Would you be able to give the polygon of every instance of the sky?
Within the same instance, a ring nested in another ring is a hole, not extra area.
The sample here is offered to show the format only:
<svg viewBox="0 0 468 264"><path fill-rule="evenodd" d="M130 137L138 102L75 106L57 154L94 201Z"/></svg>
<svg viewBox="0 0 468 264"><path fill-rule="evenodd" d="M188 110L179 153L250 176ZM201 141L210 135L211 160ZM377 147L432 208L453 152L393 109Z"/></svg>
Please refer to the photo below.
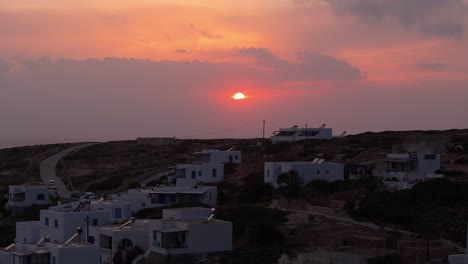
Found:
<svg viewBox="0 0 468 264"><path fill-rule="evenodd" d="M174 136L182 138L259 137L263 134L261 120L266 120L266 136L279 128L295 125L313 127L327 124L337 135L344 131L352 134L368 131L466 128L468 117L468 55L467 51L468 3L463 0L211 0L99 0L0 0L0 145L67 141L132 139L143 136ZM243 92L248 98L235 101L230 97L237 92Z"/></svg>

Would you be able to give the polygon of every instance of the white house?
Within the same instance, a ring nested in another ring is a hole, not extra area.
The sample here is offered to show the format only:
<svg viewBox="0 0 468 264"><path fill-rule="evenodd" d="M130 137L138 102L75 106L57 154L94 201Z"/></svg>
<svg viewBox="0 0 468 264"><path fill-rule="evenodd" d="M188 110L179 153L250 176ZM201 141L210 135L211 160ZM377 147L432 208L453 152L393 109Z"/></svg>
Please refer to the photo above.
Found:
<svg viewBox="0 0 468 264"><path fill-rule="evenodd" d="M200 203L212 206L216 205L217 201L217 186L206 186L197 185L193 186L166 186L158 188L158 187L155 188L148 194L151 199L151 204L159 206L165 206L173 204L184 203Z"/></svg>
<svg viewBox="0 0 468 264"><path fill-rule="evenodd" d="M115 262L122 263L133 260L138 257L142 259L153 253L161 255L169 255L203 253L232 250L232 224L228 222L217 220L212 215L212 209L196 207L189 208L163 209L163 219L132 219L123 225L105 226L96 226L91 228L90 235L91 241L95 246L99 247L102 264Z"/></svg>
<svg viewBox="0 0 468 264"><path fill-rule="evenodd" d="M202 150L199 154L203 155L202 156L202 162L205 163L231 163L240 164L241 162L241 151L228 150L226 151L210 149L206 150Z"/></svg>
<svg viewBox="0 0 468 264"><path fill-rule="evenodd" d="M149 246L148 227L149 220L136 220L132 219L122 225L117 225L95 226L90 229L90 235L88 241L98 247L99 247L101 263L126 263L145 253Z"/></svg>
<svg viewBox="0 0 468 264"><path fill-rule="evenodd" d="M35 204L38 205L45 205L49 204L49 192L48 188L44 185L10 185L9 187L8 200L7 207L13 210L20 210L24 208Z"/></svg>
<svg viewBox="0 0 468 264"><path fill-rule="evenodd" d="M332 128L326 128L325 124L318 128L300 128L296 125L290 128L280 128L279 131L275 131L273 136L270 137L272 143L287 142L291 142L310 139L332 139L333 137L332 132Z"/></svg>
<svg viewBox="0 0 468 264"><path fill-rule="evenodd" d="M436 174L436 171L440 169L441 158L439 154L435 154L432 150L422 149L418 152L396 153L388 153L386 159L376 162L373 172L374 176L379 177L388 182L404 182L411 183L407 186L411 187L411 184L420 181L441 177L443 176Z"/></svg>
<svg viewBox="0 0 468 264"><path fill-rule="evenodd" d="M344 180L344 164L338 163L327 162L323 162L323 160L316 160L318 161L306 162L264 162L264 182L269 184L276 188L278 187L277 179L280 174L285 173L292 171L296 171L299 177L303 179L304 184L305 184L314 180L323 180L331 182L337 180Z"/></svg>
<svg viewBox="0 0 468 264"><path fill-rule="evenodd" d="M40 220L38 221L16 222L16 241L27 244L28 243L37 243L40 238L48 236L52 242L59 243L63 242L76 232L76 228L79 227L84 231L84 239L86 239L86 234L88 233L87 226L100 225L110 223L111 213L110 211L87 211L69 212L49 210L40 210Z"/></svg>
<svg viewBox="0 0 468 264"><path fill-rule="evenodd" d="M28 264L32 263L37 264L59 264L63 263L72 264L80 264L84 263L95 264L100 264L99 253L99 248L98 248L78 238L83 234L76 232L64 243L51 243L48 237L44 237L36 243L21 243L17 242L0 251L0 263L5 264Z"/></svg>
<svg viewBox="0 0 468 264"><path fill-rule="evenodd" d="M150 244L149 249L146 255L152 252L163 255L194 254L227 251L232 250L232 223L225 221L216 219L213 215L207 216L211 210L203 208L195 209L180 208L178 209L172 209L171 213L166 213L166 217L161 220L151 221L149 224L149 230ZM176 216L182 216L185 218L179 218ZM189 213L179 211L186 211L189 210ZM206 217L199 217L204 214Z"/></svg>
<svg viewBox="0 0 468 264"><path fill-rule="evenodd" d="M202 164L180 164L176 166L175 172L175 176L177 179L177 185L183 185L185 181L189 185L193 185L193 182L214 183L222 181L224 178L224 164L220 163L204 163Z"/></svg>

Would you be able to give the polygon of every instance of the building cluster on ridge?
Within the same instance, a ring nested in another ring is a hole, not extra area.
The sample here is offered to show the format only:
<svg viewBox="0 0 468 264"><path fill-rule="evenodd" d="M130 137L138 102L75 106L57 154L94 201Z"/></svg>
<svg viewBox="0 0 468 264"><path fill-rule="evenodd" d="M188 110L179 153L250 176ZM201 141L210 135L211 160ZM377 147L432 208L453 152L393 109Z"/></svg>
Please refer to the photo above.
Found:
<svg viewBox="0 0 468 264"><path fill-rule="evenodd" d="M174 176L175 185L146 188L129 189L126 193L115 194L95 199L83 196L79 201L56 205L40 211L39 221L16 222L16 238L13 244L0 251L0 263L36 263L40 264L57 263L82 263L81 259L86 259L88 263L151 263L151 259L171 255L188 255L196 258L208 253L232 250L232 223L215 218L215 209L195 207L172 209L163 209L163 219L133 219L132 216L141 209L163 207L176 204L195 203L215 207L217 202L217 186L204 185L207 183L216 183L224 180L224 163L241 163L241 151L202 150L201 161L195 164L181 164L176 166ZM45 205L49 203L49 189L43 185L25 185L23 186L9 186L8 207L18 211L34 204Z"/></svg>
<svg viewBox="0 0 468 264"><path fill-rule="evenodd" d="M86 257L88 263L147 263L162 256L175 255L191 255L201 258L207 253L228 251L232 250L232 222L216 219L214 210L198 207L192 207L173 209L163 209L162 219L133 219L133 215L142 209L162 207L190 202L215 207L217 203L217 187L211 184L224 180L224 164L228 163L241 164L241 152L230 149L226 151L216 150L203 150L194 154L197 158L193 164L180 164L175 167L174 174L170 178L175 184L171 186L159 186L148 188L129 189L127 192L94 199L88 198L65 204L60 203L40 211L40 221L16 222L16 239L11 245L0 251L0 263L36 263L40 264L53 263L80 263L80 258ZM320 157L310 161L268 161L264 163L264 182L275 188L279 187L278 178L282 174L294 171L304 184L317 180L332 181L360 178L370 176L379 177L389 190L396 190L410 188L418 182L443 177L436 172L440 169L441 155L445 152L439 143L421 142L416 144L396 145L386 158L348 165L334 162L329 162ZM8 207L17 210L36 204L47 206L51 189L43 185L16 185L9 188ZM332 129L324 126L317 128L297 128L280 129L271 138L272 143L289 142L310 139L333 139ZM140 140L142 144L172 144L171 138L152 140L146 138Z"/></svg>

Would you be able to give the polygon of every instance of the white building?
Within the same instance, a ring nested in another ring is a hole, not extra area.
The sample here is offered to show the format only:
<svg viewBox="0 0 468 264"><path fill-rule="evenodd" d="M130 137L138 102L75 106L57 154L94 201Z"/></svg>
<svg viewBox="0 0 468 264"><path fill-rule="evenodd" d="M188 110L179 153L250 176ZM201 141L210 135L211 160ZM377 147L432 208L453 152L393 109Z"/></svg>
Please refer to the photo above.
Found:
<svg viewBox="0 0 468 264"><path fill-rule="evenodd" d="M127 263L147 251L149 246L148 227L149 220L136 220L132 219L123 225L103 226L93 226L90 231L90 236L88 241L98 247L99 247L101 263Z"/></svg>
<svg viewBox="0 0 468 264"><path fill-rule="evenodd" d="M422 149L418 152L398 153L388 153L386 159L376 162L375 167L373 171L373 175L382 179L386 182L391 182L410 183L403 185L409 188L415 183L421 181L442 177L443 175L436 174L436 171L440 169L441 158L439 154L434 154L433 150ZM404 187L396 189L404 189Z"/></svg>
<svg viewBox="0 0 468 264"><path fill-rule="evenodd" d="M199 203L212 206L216 205L217 201L217 186L206 186L196 185L194 186L166 186L159 188L155 188L150 192L149 196L151 200L151 204L159 206L166 206L174 204L187 203Z"/></svg>
<svg viewBox="0 0 468 264"><path fill-rule="evenodd" d="M323 160L317 160L319 161L305 162L264 162L264 182L269 184L276 188L278 187L277 179L280 174L285 173L292 171L296 171L299 177L303 179L304 185L314 180L323 180L331 182L331 181L342 180L344 179L344 164L328 162L323 162Z"/></svg>
<svg viewBox="0 0 468 264"><path fill-rule="evenodd" d="M279 131L275 131L273 136L270 137L272 143L287 142L291 142L310 139L332 139L333 137L332 132L332 128L326 128L325 124L318 128L300 128L296 125L290 128L280 128Z"/></svg>
<svg viewBox="0 0 468 264"><path fill-rule="evenodd" d="M178 209L173 209L169 212L163 213L166 218L149 222L149 228L150 246L146 256L152 252L163 255L194 254L227 251L232 250L232 223L226 221L215 219L214 215L210 216L211 210L204 208L180 208Z"/></svg>
<svg viewBox="0 0 468 264"><path fill-rule="evenodd" d="M21 243L17 242L0 251L0 263L5 264L60 264L64 263L69 264L80 264L84 263L95 264L100 264L99 253L99 248L85 242L78 238L78 237L83 235L76 232L66 243L51 243L47 237L43 237L38 243Z"/></svg>
<svg viewBox="0 0 468 264"><path fill-rule="evenodd" d="M205 163L231 163L240 164L241 162L241 151L228 150L226 151L216 150L211 149L207 150L202 150L199 154L203 155L202 156L202 162Z"/></svg>
<svg viewBox="0 0 468 264"><path fill-rule="evenodd" d="M13 210L20 210L24 208L35 204L38 205L45 205L49 204L49 192L48 188L44 185L10 185L9 187L8 200L7 207Z"/></svg>
<svg viewBox="0 0 468 264"><path fill-rule="evenodd" d="M206 163L202 164L180 164L176 166L175 172L175 176L177 179L177 185L182 185L184 184L193 185L193 182L214 183L222 181L224 178L224 164L220 163Z"/></svg>
<svg viewBox="0 0 468 264"><path fill-rule="evenodd" d="M120 260L122 264L135 259L138 257L140 261L152 254L168 255L206 253L232 250L232 223L218 220L211 216L212 210L208 208L192 207L190 208L164 209L162 219L153 219L131 220L124 224L119 226L97 226L92 228L90 233L91 241L99 248L102 264Z"/></svg>
<svg viewBox="0 0 468 264"><path fill-rule="evenodd" d="M61 243L65 241L76 232L76 228L80 227L84 232L83 238L86 239L86 235L88 232L87 226L98 225L111 223L111 211L73 211L69 212L49 210L40 210L40 220L38 221L16 222L16 241L18 242L27 244L36 243L43 237L48 236L53 243Z"/></svg>

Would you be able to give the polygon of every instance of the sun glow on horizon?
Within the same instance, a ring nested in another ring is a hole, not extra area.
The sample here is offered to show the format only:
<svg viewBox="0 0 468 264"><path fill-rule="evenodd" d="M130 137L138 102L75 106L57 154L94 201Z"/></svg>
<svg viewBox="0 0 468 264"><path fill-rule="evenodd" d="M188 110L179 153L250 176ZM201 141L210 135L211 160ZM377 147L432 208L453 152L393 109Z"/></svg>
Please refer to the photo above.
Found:
<svg viewBox="0 0 468 264"><path fill-rule="evenodd" d="M231 97L235 100L242 100L247 98L243 93L239 92L238 92Z"/></svg>

